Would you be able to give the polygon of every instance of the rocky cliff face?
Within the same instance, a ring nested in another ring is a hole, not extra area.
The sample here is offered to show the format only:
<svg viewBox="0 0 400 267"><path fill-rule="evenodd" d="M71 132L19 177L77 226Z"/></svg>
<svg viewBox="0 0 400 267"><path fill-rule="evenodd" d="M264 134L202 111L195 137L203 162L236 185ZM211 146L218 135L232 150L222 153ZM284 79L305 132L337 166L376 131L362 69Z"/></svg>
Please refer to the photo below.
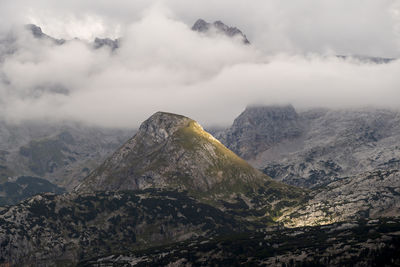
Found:
<svg viewBox="0 0 400 267"><path fill-rule="evenodd" d="M251 159L274 146L275 144L299 138L304 131L301 119L291 105L286 106L269 106L249 107L235 119L232 126L226 130L215 135L218 139L239 155L246 159Z"/></svg>
<svg viewBox="0 0 400 267"><path fill-rule="evenodd" d="M292 109L280 107L265 107L263 108L249 108L240 116L236 119L232 127L215 135L229 148L237 152L250 162L254 166L261 169L267 174L276 179L298 186L313 187L328 183L339 177L351 176L368 171L372 171L377 169L388 170L400 168L400 116L397 111L373 109L341 110L312 109L297 113ZM275 120L270 118L279 113Z"/></svg>
<svg viewBox="0 0 400 267"><path fill-rule="evenodd" d="M205 21L202 19L198 19L192 27L192 30L195 31L203 33L211 33L213 32L226 35L226 36L236 38L240 38L244 44L250 44L250 43L245 35L237 28L228 26L221 21L216 21L213 23L209 23Z"/></svg>

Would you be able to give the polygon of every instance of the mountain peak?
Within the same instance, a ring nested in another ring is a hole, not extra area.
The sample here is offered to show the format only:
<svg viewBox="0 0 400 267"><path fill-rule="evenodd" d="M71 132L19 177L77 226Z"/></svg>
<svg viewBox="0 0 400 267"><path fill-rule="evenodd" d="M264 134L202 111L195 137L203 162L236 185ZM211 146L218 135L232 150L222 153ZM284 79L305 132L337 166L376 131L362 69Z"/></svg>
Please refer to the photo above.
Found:
<svg viewBox="0 0 400 267"><path fill-rule="evenodd" d="M79 191L102 191L107 190L114 191L151 188L168 188L184 190L194 193L203 193L211 191L219 191L222 187L227 188L236 187L250 188L258 184L263 184L271 179L254 169L250 165L228 149L199 125L196 121L181 115L163 112L158 112L142 123L136 135L132 138L84 180L82 184L75 189Z"/></svg>
<svg viewBox="0 0 400 267"><path fill-rule="evenodd" d="M192 29L193 31L204 32L208 30L210 25L210 24L206 22L206 21L202 19L198 19L194 24L192 27Z"/></svg>
<svg viewBox="0 0 400 267"><path fill-rule="evenodd" d="M28 24L24 27L26 27L26 29L31 31L34 37L39 38L43 37L44 34L41 28L41 27L38 26L34 24Z"/></svg>
<svg viewBox="0 0 400 267"><path fill-rule="evenodd" d="M173 134L180 128L185 126L192 120L184 116L176 114L164 112L159 111L154 114L140 125L139 132L140 134L144 134L150 136L154 138L158 141L162 141L166 139Z"/></svg>
<svg viewBox="0 0 400 267"><path fill-rule="evenodd" d="M120 39L113 39L115 40L108 38L100 38L96 37L93 43L93 47L96 49L98 49L104 47L108 47L113 51L119 48L120 46Z"/></svg>
<svg viewBox="0 0 400 267"><path fill-rule="evenodd" d="M298 116L296 111L292 105L290 104L286 104L288 105L266 105L268 106L260 105L253 105L247 106L245 110L241 115L254 114L258 114L262 116L282 116L290 118L295 118Z"/></svg>
<svg viewBox="0 0 400 267"><path fill-rule="evenodd" d="M198 19L194 24L191 30L203 33L209 32L210 30L214 29L216 32L221 33L229 37L240 37L242 40L244 44L250 44L245 34L242 33L239 29L235 27L231 27L223 23L222 21L218 20L213 23L209 23L202 19Z"/></svg>
<svg viewBox="0 0 400 267"><path fill-rule="evenodd" d="M297 113L292 105L273 105L269 106L248 106L235 120L232 126L218 136L222 142L240 156L246 159L253 159L254 156L268 149L275 144L301 136L303 130Z"/></svg>

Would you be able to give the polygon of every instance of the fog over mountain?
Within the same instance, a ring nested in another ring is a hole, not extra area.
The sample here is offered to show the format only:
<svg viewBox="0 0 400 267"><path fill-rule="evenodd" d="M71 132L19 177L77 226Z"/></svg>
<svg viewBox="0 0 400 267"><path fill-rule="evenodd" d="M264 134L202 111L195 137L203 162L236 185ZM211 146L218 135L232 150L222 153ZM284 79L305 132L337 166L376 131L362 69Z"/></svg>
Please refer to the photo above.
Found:
<svg viewBox="0 0 400 267"><path fill-rule="evenodd" d="M279 1L203 1L96 1L56 1L42 0L36 1L2 1L0 8L3 23L0 28L0 118L12 122L36 119L57 120L75 120L102 126L119 127L134 127L157 110L162 110L189 115L204 125L228 125L248 104L273 104L292 103L296 108L309 107L356 107L373 106L399 109L400 60L394 60L381 65L355 57L336 57L340 55L368 56L394 58L400 57L400 5L394 0L334 1L301 0L296 4ZM190 30L198 18L211 22L219 20L242 31L252 44L244 46L241 41L222 35L208 35ZM40 26L44 33L54 38L68 41L59 46L46 39L35 38L23 25L30 23ZM118 49L113 50L106 46L95 49L91 44L96 37L118 39Z"/></svg>

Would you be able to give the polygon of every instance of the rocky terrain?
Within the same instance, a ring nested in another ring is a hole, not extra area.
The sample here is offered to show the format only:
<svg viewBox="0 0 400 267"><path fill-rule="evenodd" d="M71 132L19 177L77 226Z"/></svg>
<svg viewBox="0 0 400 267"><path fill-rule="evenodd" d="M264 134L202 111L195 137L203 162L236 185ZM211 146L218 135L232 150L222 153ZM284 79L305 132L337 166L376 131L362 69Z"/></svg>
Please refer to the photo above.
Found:
<svg viewBox="0 0 400 267"><path fill-rule="evenodd" d="M398 217L400 206L400 172L396 170L376 170L352 176L332 177L310 190L304 190L275 181L252 167L208 133L195 120L179 115L162 112L157 112L142 124L136 134L92 172L70 193L59 195L48 193L35 196L16 205L0 208L0 264L15 266L96 266L171 265L178 266L219 264L217 265L238 264L287 266L296 265L328 265L332 266L353 265L393 265L399 263L400 247L399 239L400 223ZM272 127L266 147L273 146L277 143L297 140L310 132L302 123L304 114L297 114L292 107L274 108L263 108L268 114L262 117L269 123L277 123L280 127ZM250 126L267 127L261 123L241 118ZM250 140L255 136L242 131L242 140ZM62 135L66 143L71 141L69 135ZM287 127L280 136L278 129ZM247 143L239 142L239 148ZM292 132L293 125L298 127Z"/></svg>
<svg viewBox="0 0 400 267"><path fill-rule="evenodd" d="M247 160L254 166L262 170L271 177L289 184L306 187L315 187L331 182L340 177L352 176L369 171L400 169L400 115L398 111L369 108L342 110L314 109L297 112L292 106L270 107L249 107L236 119L231 127L216 134L217 138L229 148Z"/></svg>
<svg viewBox="0 0 400 267"><path fill-rule="evenodd" d="M250 266L398 266L400 262L400 219L391 219L368 220L354 221L314 227L287 228L271 227L249 233L239 233L211 238L203 238L142 250L121 254L113 254L81 262L78 266L211 266L239 266L243 265Z"/></svg>
<svg viewBox="0 0 400 267"><path fill-rule="evenodd" d="M231 127L221 133L217 133L215 137L240 156L246 159L252 159L261 153L271 148L276 144L283 143L297 138L301 136L305 130L298 114L292 106L257 106L247 108L233 123Z"/></svg>
<svg viewBox="0 0 400 267"><path fill-rule="evenodd" d="M392 217L399 216L400 212L400 170L382 171L377 171L369 172L350 177L340 178L322 187L316 189L310 192L311 200L305 205L298 210L292 211L287 220L291 226L317 225L349 220L357 220L363 218L369 218L374 219L382 217Z"/></svg>
<svg viewBox="0 0 400 267"><path fill-rule="evenodd" d="M51 194L38 195L15 206L3 208L0 213L0 238L1 250L0 257L4 264L27 265L34 260L36 265L73 264L80 260L100 254L112 253L130 248L134 249L180 241L199 236L210 237L220 233L229 233L253 230L274 223L274 219L303 204L306 199L305 191L277 182L256 170L225 147L208 133L196 122L184 116L161 112L157 112L142 124L137 134L94 171L71 193L58 196Z"/></svg>
<svg viewBox="0 0 400 267"><path fill-rule="evenodd" d="M34 122L19 124L12 124L4 121L0 121L0 183L14 180L20 176L32 176L44 178L57 185L70 189L74 187L86 176L117 148L130 137L135 130L125 129L109 129L85 126L78 123L61 123L57 124L53 123Z"/></svg>
<svg viewBox="0 0 400 267"><path fill-rule="evenodd" d="M87 259L99 255L134 249L150 247L156 244L160 245L200 236L211 236L245 229L230 216L217 209L205 204L200 203L183 193L172 191L160 191L149 189L144 191L104 192L83 195L69 194L58 196L49 193L36 196L15 206L0 209L0 264L15 266L75 266L78 261Z"/></svg>

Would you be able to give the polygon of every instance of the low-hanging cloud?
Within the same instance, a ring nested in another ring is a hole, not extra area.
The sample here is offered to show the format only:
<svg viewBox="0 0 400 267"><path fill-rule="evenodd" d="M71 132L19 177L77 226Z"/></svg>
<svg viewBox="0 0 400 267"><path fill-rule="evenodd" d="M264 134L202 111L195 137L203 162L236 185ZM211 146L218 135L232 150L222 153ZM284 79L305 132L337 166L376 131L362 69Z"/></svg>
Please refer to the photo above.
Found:
<svg viewBox="0 0 400 267"><path fill-rule="evenodd" d="M289 28L287 20L281 19L281 33L272 35L283 41L284 48L280 52L274 39L266 50L261 44L267 42L259 29L260 25L243 22L244 28L240 27L246 34L250 31L252 44L248 46L224 36L209 36L191 31L189 22L191 14L199 15L192 10L185 15L180 15L188 6L180 1L174 1L168 6L159 2L151 5L139 1L135 7L141 8L130 22L126 15L119 27L122 36L121 47L113 52L106 47L95 50L87 41L73 40L59 47L48 41L33 38L26 30L15 31L15 45L19 49L4 58L0 64L0 110L2 118L13 121L38 119L57 120L76 120L98 125L114 127L135 127L154 112L161 110L179 113L193 117L205 125L228 125L248 104L282 104L291 103L298 107L344 107L375 106L399 109L400 62L396 60L386 64L377 64L359 61L355 59L343 59L331 56L347 50L324 37L327 46L308 44L310 36L296 36ZM387 44L380 45L380 41L374 42L373 49L368 48L364 52L382 51L377 54L394 55L398 52L394 18L382 24L391 23L393 29L380 34L392 36ZM109 20L112 25L118 25L117 15L104 9L105 1L100 1L97 13L99 25ZM294 14L293 10L282 7L282 13L272 18L278 22L280 16ZM366 1L369 12L381 5L374 1ZM392 1L383 1L390 10L396 16ZM321 33L315 28L309 28L314 39ZM235 16L220 18L232 23ZM357 44L346 51L357 51ZM273 1L272 9L281 4ZM338 32L339 40L346 34ZM237 25L242 21L241 17L237 16ZM71 10L76 6L64 4ZM316 1L302 1L311 5ZM256 22L259 15L254 9ZM301 28L296 34L304 35ZM269 10L259 1L260 7ZM288 20L295 22L299 17ZM306 5L298 8L306 10ZM355 25L353 31L360 30ZM324 49L329 52L323 56Z"/></svg>

